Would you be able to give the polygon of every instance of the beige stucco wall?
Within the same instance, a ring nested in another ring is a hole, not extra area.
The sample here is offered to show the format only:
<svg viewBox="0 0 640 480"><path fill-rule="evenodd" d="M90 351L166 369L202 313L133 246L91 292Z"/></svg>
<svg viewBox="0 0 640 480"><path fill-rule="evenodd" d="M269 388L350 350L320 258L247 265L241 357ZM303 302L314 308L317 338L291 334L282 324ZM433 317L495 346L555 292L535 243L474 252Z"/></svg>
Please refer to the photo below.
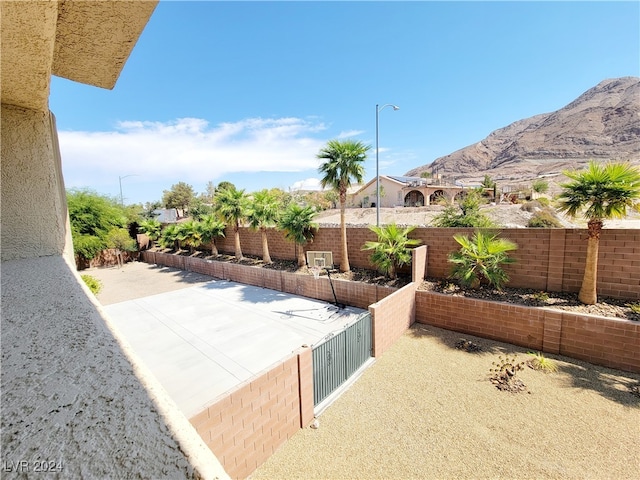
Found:
<svg viewBox="0 0 640 480"><path fill-rule="evenodd" d="M13 259L52 255L62 255L65 247L67 215L65 194L54 122L50 113L22 108L3 104L1 108L1 223L1 257L3 261Z"/></svg>

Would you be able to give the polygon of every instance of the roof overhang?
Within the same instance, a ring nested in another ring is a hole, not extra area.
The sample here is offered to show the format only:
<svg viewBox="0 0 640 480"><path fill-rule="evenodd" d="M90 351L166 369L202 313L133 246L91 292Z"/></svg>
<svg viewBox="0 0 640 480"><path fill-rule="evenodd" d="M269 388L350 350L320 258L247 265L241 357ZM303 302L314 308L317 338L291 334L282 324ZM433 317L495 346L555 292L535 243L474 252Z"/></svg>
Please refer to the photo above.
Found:
<svg viewBox="0 0 640 480"><path fill-rule="evenodd" d="M0 2L2 54L1 69L2 103L40 110L47 110L51 75L55 75L75 81L108 89L113 88L132 50L155 8L159 0L35 0L27 2Z"/></svg>

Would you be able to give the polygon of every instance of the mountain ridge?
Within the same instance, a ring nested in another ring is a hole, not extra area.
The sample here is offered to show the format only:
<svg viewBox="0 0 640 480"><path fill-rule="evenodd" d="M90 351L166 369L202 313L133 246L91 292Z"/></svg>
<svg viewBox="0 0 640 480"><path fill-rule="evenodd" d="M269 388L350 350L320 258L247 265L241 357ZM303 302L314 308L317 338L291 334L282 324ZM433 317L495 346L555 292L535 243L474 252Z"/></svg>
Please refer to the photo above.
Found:
<svg viewBox="0 0 640 480"><path fill-rule="evenodd" d="M635 164L640 164L640 77L622 77L605 80L585 92L561 109L519 120L494 131L482 140L407 172L406 176L419 176L424 172L455 178L459 183L472 182L488 174L491 178L515 181L527 181L543 175L580 167L591 159L598 160L630 161Z"/></svg>

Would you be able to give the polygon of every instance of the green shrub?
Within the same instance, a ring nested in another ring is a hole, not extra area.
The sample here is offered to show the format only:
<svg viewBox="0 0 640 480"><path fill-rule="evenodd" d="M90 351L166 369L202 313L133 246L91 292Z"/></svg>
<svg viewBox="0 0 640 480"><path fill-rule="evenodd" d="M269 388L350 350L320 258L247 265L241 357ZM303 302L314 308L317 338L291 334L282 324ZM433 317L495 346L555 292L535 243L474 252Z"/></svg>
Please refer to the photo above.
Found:
<svg viewBox="0 0 640 480"><path fill-rule="evenodd" d="M556 363L552 360L547 358L540 352L527 352L534 357L526 362L529 367L535 370L540 370L546 373L555 373L558 369Z"/></svg>
<svg viewBox="0 0 640 480"><path fill-rule="evenodd" d="M539 197L537 200L539 204L540 204L545 207L549 207L551 202L550 203L550 199L546 197Z"/></svg>
<svg viewBox="0 0 640 480"><path fill-rule="evenodd" d="M374 250L369 260L392 279L396 278L397 268L411 261L411 247L419 245L422 241L415 239L409 239L408 235L415 229L415 225L402 229L394 223L384 226L370 226L369 229L377 234L378 240L374 242L370 241L366 242L361 250Z"/></svg>
<svg viewBox="0 0 640 480"><path fill-rule="evenodd" d="M528 222L527 226L531 228L563 228L562 223L558 219L555 213L552 209L547 207L534 213Z"/></svg>
<svg viewBox="0 0 640 480"><path fill-rule="evenodd" d="M102 284L101 281L90 275L86 274L85 275L81 275L81 277L84 282L89 288L94 295L96 295L100 292L102 288Z"/></svg>
<svg viewBox="0 0 640 480"><path fill-rule="evenodd" d="M517 249L517 245L509 240L498 238L497 234L481 231L477 231L471 239L463 235L457 235L453 237L460 246L460 250L449 255L449 262L453 263L452 274L462 285L478 288L483 282L487 283L500 290L509 279L507 273L503 270L502 265L513 263L516 261L508 256L509 251Z"/></svg>

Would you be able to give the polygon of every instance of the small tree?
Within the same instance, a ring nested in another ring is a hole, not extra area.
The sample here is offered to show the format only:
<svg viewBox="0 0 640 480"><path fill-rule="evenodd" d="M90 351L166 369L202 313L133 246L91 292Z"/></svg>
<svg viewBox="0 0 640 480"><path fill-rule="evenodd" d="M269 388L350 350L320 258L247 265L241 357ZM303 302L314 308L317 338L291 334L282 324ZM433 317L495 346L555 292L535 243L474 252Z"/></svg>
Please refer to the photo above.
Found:
<svg viewBox="0 0 640 480"><path fill-rule="evenodd" d="M508 256L508 252L517 249L517 245L509 240L498 238L497 234L480 231L476 231L471 239L464 235L457 235L453 237L460 246L460 250L449 254L448 261L454 264L452 270L452 277L456 278L461 284L473 288L478 288L484 281L500 290L509 279L508 274L503 270L502 265L514 263L514 259Z"/></svg>
<svg viewBox="0 0 640 480"><path fill-rule="evenodd" d="M160 236L161 232L161 223L156 219L147 219L142 221L141 221L138 227L139 232L147 235L152 242L157 241Z"/></svg>
<svg viewBox="0 0 640 480"><path fill-rule="evenodd" d="M596 289L599 242L604 219L624 217L628 208L640 211L640 169L627 163L614 163L600 164L592 160L585 171L571 172L563 172L572 181L562 185L563 191L559 196L560 203L558 208L574 218L581 211L583 216L587 220L588 238L585 270L579 294L579 300L585 304L597 304L597 293Z"/></svg>
<svg viewBox="0 0 640 480"><path fill-rule="evenodd" d="M178 225L177 232L177 237L181 243L189 248L190 253L193 253L195 249L201 244L201 237L199 231L197 227L197 223L192 220L189 220Z"/></svg>
<svg viewBox="0 0 640 480"><path fill-rule="evenodd" d="M177 224L170 224L164 228L161 234L159 242L164 248L171 248L177 252L180 248L180 243L178 235L179 233Z"/></svg>
<svg viewBox="0 0 640 480"><path fill-rule="evenodd" d="M265 263L272 263L269 251L267 232L268 228L275 226L279 217L280 209L280 205L276 197L269 191L265 189L258 192L254 193L248 213L247 217L249 221L250 227L254 230L259 230L261 234L262 246L262 258Z"/></svg>
<svg viewBox="0 0 640 480"><path fill-rule="evenodd" d="M292 202L283 213L280 219L278 226L284 233L284 237L294 242L298 248L297 250L298 258L298 266L303 267L306 263L304 247L308 242L312 241L319 226L313 220L316 214L315 210L311 207L307 206L303 207Z"/></svg>
<svg viewBox="0 0 640 480"><path fill-rule="evenodd" d="M378 235L378 240L374 242L370 241L366 242L362 249L365 250L374 250L370 258L373 264L375 265L392 279L396 278L397 269L411 260L411 247L419 245L421 241L417 239L409 239L407 235L417 227L411 226L404 229L400 228L394 223L384 226L370 226L369 229Z"/></svg>
<svg viewBox="0 0 640 480"><path fill-rule="evenodd" d="M539 194L546 193L549 189L549 182L543 179L538 179L532 182L532 190L537 193Z"/></svg>
<svg viewBox="0 0 640 480"><path fill-rule="evenodd" d="M184 182L180 182L171 186L171 190L163 192L163 203L166 208L172 208L181 210L184 217L187 213L188 209L193 202L195 197L195 194L192 186Z"/></svg>
<svg viewBox="0 0 640 480"><path fill-rule="evenodd" d="M225 224L217 219L214 215L206 215L201 221L196 224L196 227L203 243L209 243L212 255L217 257L218 253L218 250L215 242L216 238L225 236Z"/></svg>
<svg viewBox="0 0 640 480"><path fill-rule="evenodd" d="M231 183L230 186L218 190L215 197L215 209L219 216L224 220L227 225L232 225L234 230L235 256L240 261L243 257L241 247L239 230L240 228L240 223L245 220L248 210L248 198L243 190L237 190Z"/></svg>
<svg viewBox="0 0 640 480"><path fill-rule="evenodd" d="M122 254L123 251L131 252L136 250L137 246L135 240L130 237L128 231L123 228L114 228L107 233L106 240L107 246L116 250L116 254L118 263L118 267L122 267L124 262Z"/></svg>

